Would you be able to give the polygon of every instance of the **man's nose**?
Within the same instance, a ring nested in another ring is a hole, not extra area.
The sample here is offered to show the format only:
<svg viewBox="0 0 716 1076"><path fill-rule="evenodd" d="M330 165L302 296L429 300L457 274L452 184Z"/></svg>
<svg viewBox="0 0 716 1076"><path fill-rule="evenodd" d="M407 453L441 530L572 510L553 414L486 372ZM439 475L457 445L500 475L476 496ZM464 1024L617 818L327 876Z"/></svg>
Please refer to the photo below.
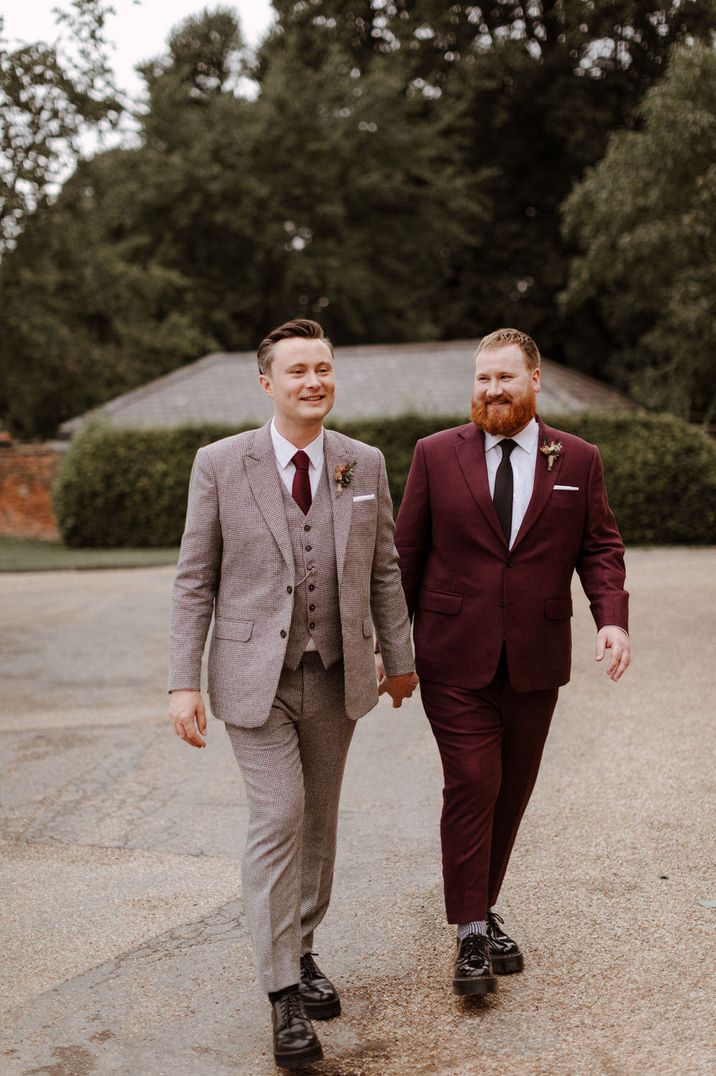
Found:
<svg viewBox="0 0 716 1076"><path fill-rule="evenodd" d="M312 388L320 387L320 380L316 371L311 370L307 370L304 380L307 387Z"/></svg>
<svg viewBox="0 0 716 1076"><path fill-rule="evenodd" d="M490 396L498 396L502 395L502 388L499 382L497 380L489 382L487 389L487 394Z"/></svg>

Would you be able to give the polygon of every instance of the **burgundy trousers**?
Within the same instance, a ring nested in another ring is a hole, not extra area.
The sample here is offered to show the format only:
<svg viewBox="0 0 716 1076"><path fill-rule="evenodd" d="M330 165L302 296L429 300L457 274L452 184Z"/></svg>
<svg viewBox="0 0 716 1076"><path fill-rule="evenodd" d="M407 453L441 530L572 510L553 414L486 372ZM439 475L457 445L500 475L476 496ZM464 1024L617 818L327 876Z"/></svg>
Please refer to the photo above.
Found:
<svg viewBox="0 0 716 1076"><path fill-rule="evenodd" d="M460 923L483 920L497 899L522 817L533 790L559 689L519 693L511 687L503 652L496 676L485 689L475 690L422 680L420 687L423 705L436 739L442 761L444 780L441 837L445 901L448 923Z"/></svg>

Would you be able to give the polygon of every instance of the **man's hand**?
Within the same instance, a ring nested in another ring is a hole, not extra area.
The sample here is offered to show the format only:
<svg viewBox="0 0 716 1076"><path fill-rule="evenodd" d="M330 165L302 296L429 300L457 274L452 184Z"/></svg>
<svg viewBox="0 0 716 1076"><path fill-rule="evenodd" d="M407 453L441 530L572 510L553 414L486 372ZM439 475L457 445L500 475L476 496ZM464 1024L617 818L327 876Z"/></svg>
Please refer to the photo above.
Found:
<svg viewBox="0 0 716 1076"><path fill-rule="evenodd" d="M624 630L614 625L608 625L601 628L598 633L596 643L596 661L601 662L605 655L606 650L611 650L611 658L606 674L615 682L619 680L628 667L631 661L630 642L628 637Z"/></svg>
<svg viewBox="0 0 716 1076"><path fill-rule="evenodd" d="M206 742L199 733L206 735L207 727L206 711L200 691L194 690L176 690L171 693L170 702L170 714L176 734L187 743L198 748L206 747Z"/></svg>
<svg viewBox="0 0 716 1076"><path fill-rule="evenodd" d="M391 695L393 708L399 708L402 704L403 699L410 698L418 684L418 677L414 672L390 677L385 675L384 670L382 676L379 680L378 687L379 695L387 691Z"/></svg>

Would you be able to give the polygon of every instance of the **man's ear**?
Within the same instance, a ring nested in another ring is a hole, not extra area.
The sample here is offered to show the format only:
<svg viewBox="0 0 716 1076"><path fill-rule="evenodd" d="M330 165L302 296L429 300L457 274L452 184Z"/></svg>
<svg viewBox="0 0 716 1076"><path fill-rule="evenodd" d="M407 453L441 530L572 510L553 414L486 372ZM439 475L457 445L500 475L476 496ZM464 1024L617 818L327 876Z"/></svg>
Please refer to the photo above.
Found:
<svg viewBox="0 0 716 1076"><path fill-rule="evenodd" d="M259 382L262 388L269 396L273 396L272 385L270 378L263 374L259 374Z"/></svg>
<svg viewBox="0 0 716 1076"><path fill-rule="evenodd" d="M541 388L541 372L539 368L536 368L532 373L532 386L535 393L539 392Z"/></svg>

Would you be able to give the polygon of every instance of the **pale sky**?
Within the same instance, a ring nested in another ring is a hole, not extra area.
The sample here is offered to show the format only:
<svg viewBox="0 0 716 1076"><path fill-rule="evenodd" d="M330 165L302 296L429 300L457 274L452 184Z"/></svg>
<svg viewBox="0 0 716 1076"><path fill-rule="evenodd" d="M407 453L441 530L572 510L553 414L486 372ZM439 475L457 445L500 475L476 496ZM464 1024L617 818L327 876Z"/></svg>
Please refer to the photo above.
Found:
<svg viewBox="0 0 716 1076"><path fill-rule="evenodd" d="M244 38L250 46L256 46L274 18L270 0L219 0L215 2L204 0L139 0L138 4L130 0L112 0L116 13L107 25L107 37L115 47L112 55L113 65L119 87L135 97L143 84L133 71L135 65L162 53L170 30L187 16L198 13L207 7L225 6L237 10ZM57 27L52 15L52 9L58 5L65 9L70 5L60 0L4 0L0 9L4 23L4 36L11 44L38 40L53 41L57 35Z"/></svg>

